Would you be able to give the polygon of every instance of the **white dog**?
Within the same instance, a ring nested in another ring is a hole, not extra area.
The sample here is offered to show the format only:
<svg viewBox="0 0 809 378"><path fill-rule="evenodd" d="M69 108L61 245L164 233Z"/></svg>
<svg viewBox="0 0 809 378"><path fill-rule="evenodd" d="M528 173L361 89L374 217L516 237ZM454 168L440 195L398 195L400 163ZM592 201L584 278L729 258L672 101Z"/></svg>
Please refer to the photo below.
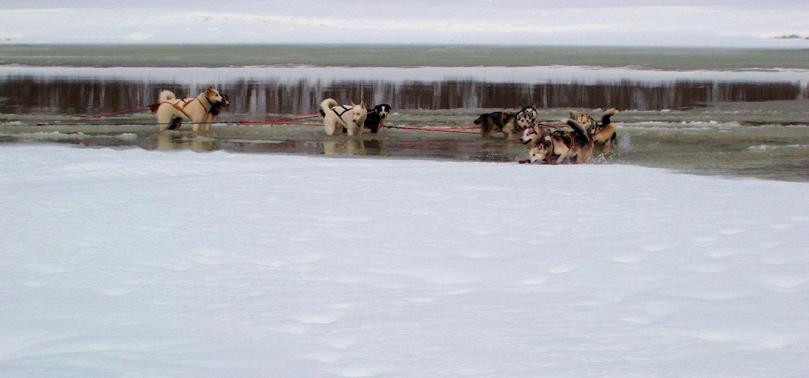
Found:
<svg viewBox="0 0 809 378"><path fill-rule="evenodd" d="M333 135L342 133L342 129L345 127L349 136L358 135L362 134L364 122L367 116L364 100L358 105L339 105L334 99L328 98L321 102L320 114L324 117L324 127L327 135Z"/></svg>
<svg viewBox="0 0 809 378"><path fill-rule="evenodd" d="M229 105L227 97L222 95L212 86L194 98L177 99L174 93L168 90L160 91L158 103L150 106L151 110L156 113L157 120L160 131L179 128L183 120L192 122L192 126L193 132L204 131L210 131L210 126L216 116L220 112L222 107Z"/></svg>

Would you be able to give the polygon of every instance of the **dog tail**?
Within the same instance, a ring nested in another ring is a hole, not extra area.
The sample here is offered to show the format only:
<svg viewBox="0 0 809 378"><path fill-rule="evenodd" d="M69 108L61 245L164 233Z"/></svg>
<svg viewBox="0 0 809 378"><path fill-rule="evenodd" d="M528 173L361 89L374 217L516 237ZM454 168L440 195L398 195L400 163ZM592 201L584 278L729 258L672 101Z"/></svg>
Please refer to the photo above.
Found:
<svg viewBox="0 0 809 378"><path fill-rule="evenodd" d="M566 119L562 121L573 129L576 138L582 142L588 143L592 143L592 139L587 129L583 126L577 122L571 119Z"/></svg>
<svg viewBox="0 0 809 378"><path fill-rule="evenodd" d="M604 126L609 125L611 122L611 117L617 113L617 110L614 108L612 108L608 110L602 115L601 125Z"/></svg>
<svg viewBox="0 0 809 378"><path fill-rule="evenodd" d="M158 102L161 103L176 99L176 98L175 94L171 91L167 90L164 90L160 92Z"/></svg>
<svg viewBox="0 0 809 378"><path fill-rule="evenodd" d="M483 120L484 117L488 115L486 114L482 114L472 122L477 125L478 125L482 124Z"/></svg>
<svg viewBox="0 0 809 378"><path fill-rule="evenodd" d="M335 100L331 98L327 98L321 102L320 107L319 114L320 112L321 116L325 117L326 113L327 112L333 107L339 105L336 100Z"/></svg>

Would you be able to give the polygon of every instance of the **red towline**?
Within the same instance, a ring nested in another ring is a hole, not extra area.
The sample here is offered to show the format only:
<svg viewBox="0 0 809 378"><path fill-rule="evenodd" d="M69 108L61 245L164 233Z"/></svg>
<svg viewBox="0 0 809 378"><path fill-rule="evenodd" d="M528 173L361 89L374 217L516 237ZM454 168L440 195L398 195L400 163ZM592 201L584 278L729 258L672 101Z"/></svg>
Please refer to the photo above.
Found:
<svg viewBox="0 0 809 378"><path fill-rule="evenodd" d="M102 113L90 115L78 115L77 118L104 118L119 115L134 113L144 111L150 108L148 105L141 105L134 108L127 109L111 112Z"/></svg>

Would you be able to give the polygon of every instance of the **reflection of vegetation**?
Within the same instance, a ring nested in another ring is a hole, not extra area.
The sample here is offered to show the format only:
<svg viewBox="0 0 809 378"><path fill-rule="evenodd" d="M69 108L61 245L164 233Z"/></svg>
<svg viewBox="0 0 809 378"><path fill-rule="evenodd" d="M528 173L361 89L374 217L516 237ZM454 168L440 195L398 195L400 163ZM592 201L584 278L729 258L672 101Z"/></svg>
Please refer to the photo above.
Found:
<svg viewBox="0 0 809 378"><path fill-rule="evenodd" d="M770 83L687 81L660 83L626 81L589 84L576 82L531 84L489 83L471 80L456 80L435 82L339 81L326 86L316 80L282 81L274 80L258 81L245 79L225 83L219 89L230 96L231 106L227 112L264 114L268 113L295 114L314 112L322 98L329 97L355 101L376 99L393 104L395 110L414 109L512 108L522 103L535 103L543 108L589 108L612 107L635 110L691 108L722 101L748 101L793 100L806 95L798 83ZM160 89L172 88L181 96L196 95L191 90L175 83L151 82L147 83L117 80L103 81L90 79L74 80L40 80L35 77L8 77L0 82L0 93L15 93L0 102L0 113L51 113L72 114L105 112L131 108L153 102Z"/></svg>

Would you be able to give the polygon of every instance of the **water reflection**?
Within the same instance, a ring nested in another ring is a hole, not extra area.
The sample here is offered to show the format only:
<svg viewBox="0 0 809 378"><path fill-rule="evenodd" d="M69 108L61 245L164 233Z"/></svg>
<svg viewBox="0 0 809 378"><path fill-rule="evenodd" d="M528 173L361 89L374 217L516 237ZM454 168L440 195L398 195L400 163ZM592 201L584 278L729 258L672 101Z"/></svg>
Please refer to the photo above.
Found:
<svg viewBox="0 0 809 378"><path fill-rule="evenodd" d="M522 103L532 102L544 108L585 108L616 107L622 109L647 110L691 108L717 102L734 101L760 101L806 99L806 89L798 82L764 82L684 81L651 82L627 80L603 82L551 82L528 84L478 81L474 80L414 81L349 80L325 81L314 79L286 80L260 80L245 78L216 83L222 92L230 95L232 112L259 114L271 113L294 114L314 112L322 98L332 97L348 101L366 99L373 103L387 102L400 109L510 108ZM23 114L29 113L80 114L116 111L152 103L160 89L172 89L180 96L194 96L202 89L195 83L164 81L79 78L45 78L33 76L0 76L0 113Z"/></svg>

